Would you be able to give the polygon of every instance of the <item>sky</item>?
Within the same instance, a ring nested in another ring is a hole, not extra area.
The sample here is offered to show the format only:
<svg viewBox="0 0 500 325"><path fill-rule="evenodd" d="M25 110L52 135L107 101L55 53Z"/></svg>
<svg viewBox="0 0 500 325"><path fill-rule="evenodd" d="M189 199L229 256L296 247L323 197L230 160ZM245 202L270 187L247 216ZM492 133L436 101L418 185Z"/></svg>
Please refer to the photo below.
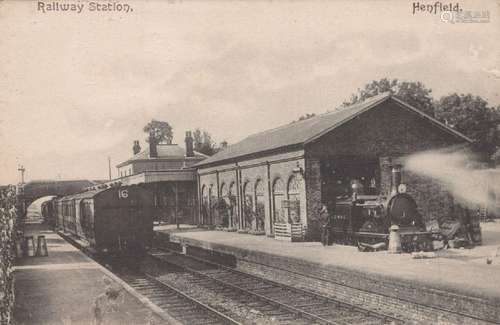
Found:
<svg viewBox="0 0 500 325"><path fill-rule="evenodd" d="M421 82L431 90L435 98L455 92L479 95L495 106L500 105L500 1L472 1L459 3L462 11L489 12L489 23L452 23L442 21L440 13L414 12L412 1L109 1L130 6L133 12L90 12L90 1L25 1L5 0L0 2L0 184L20 182L19 164L26 168L25 180L46 179L107 179L109 156L113 166L131 157L133 141L138 139L145 148L143 126L152 119L168 121L174 127L174 142L183 145L185 131L199 127L209 132L217 142L225 140L232 144L251 134L288 123L307 113L321 113L336 107L370 81L386 77ZM40 4L57 3L84 4L83 12L39 11ZM436 1L418 2L433 5ZM118 175L113 167L113 178Z"/></svg>

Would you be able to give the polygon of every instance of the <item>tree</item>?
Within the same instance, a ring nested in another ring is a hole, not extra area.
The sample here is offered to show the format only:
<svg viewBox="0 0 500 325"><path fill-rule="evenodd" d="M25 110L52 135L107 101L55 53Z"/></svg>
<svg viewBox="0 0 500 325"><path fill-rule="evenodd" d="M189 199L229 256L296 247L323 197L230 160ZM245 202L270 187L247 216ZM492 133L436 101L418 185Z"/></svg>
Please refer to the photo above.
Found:
<svg viewBox="0 0 500 325"><path fill-rule="evenodd" d="M168 144L172 144L173 134L173 129L168 122L165 122L152 119L143 129L144 132L148 134L146 140L149 144L149 134L153 134L156 145L157 144L164 142Z"/></svg>
<svg viewBox="0 0 500 325"><path fill-rule="evenodd" d="M196 151L210 156L216 153L219 149L215 143L212 139L212 137L207 131L201 130L198 127L193 133L193 138L194 150Z"/></svg>
<svg viewBox="0 0 500 325"><path fill-rule="evenodd" d="M298 120L295 120L290 123L294 123L299 121L306 120L310 118L314 117L317 115L314 113L306 113L305 115L301 115Z"/></svg>
<svg viewBox="0 0 500 325"><path fill-rule="evenodd" d="M492 158L499 145L500 136L498 126L500 119L500 111L489 106L487 101L478 96L453 93L443 97L435 103L436 117L449 126L464 134L475 141L474 147L488 158Z"/></svg>
<svg viewBox="0 0 500 325"><path fill-rule="evenodd" d="M396 97L429 115L434 117L434 112L433 99L431 95L432 90L426 87L420 82L401 81L397 79L388 80L386 77L378 81L375 80L365 85L362 89L358 89L357 93L351 95L350 101L345 101L342 106L347 106L361 102L369 98L385 92L389 92Z"/></svg>

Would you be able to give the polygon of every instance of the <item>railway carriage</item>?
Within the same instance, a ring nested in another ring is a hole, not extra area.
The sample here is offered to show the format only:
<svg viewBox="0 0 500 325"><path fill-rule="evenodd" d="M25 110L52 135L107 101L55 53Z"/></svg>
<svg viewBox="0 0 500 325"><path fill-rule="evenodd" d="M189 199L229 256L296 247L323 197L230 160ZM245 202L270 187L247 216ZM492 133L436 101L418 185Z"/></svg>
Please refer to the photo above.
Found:
<svg viewBox="0 0 500 325"><path fill-rule="evenodd" d="M148 249L151 245L153 234L153 227L152 212L153 202L152 195L144 188L135 186L117 187L88 191L61 198L56 201L57 223L57 228L80 243L84 247L93 253L102 254L117 254L143 251Z"/></svg>
<svg viewBox="0 0 500 325"><path fill-rule="evenodd" d="M47 224L51 227L55 227L56 223L56 210L55 212L56 206L56 202L55 198L50 200L42 203L41 207L41 211L42 217Z"/></svg>

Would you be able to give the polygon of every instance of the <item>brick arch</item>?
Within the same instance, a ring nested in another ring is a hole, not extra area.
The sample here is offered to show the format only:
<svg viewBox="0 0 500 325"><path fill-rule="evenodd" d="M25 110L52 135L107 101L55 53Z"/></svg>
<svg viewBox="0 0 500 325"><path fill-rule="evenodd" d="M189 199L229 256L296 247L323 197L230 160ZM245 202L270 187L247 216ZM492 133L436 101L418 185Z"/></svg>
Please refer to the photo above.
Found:
<svg viewBox="0 0 500 325"><path fill-rule="evenodd" d="M222 182L220 186L220 193L221 197L226 197L228 194L228 187L225 182Z"/></svg>
<svg viewBox="0 0 500 325"><path fill-rule="evenodd" d="M202 197L208 196L208 186L205 184L204 183L201 187L201 191Z"/></svg>
<svg viewBox="0 0 500 325"><path fill-rule="evenodd" d="M272 214L272 218L271 223L286 223L286 222L282 207L282 202L285 198L286 193L286 189L282 179L278 177L273 179L272 186L272 208L273 206Z"/></svg>
<svg viewBox="0 0 500 325"><path fill-rule="evenodd" d="M255 182L253 188L254 188L255 206L255 221L253 225L253 228L258 231L264 231L265 229L264 223L265 225L266 203L265 195L266 191L266 186L265 182L262 178L258 177Z"/></svg>
<svg viewBox="0 0 500 325"><path fill-rule="evenodd" d="M285 187L282 178L278 176L273 179L272 186L272 190L273 194L274 192L279 191L285 193Z"/></svg>
<svg viewBox="0 0 500 325"><path fill-rule="evenodd" d="M235 181L231 181L229 184L228 191L228 195L232 195L237 197L238 195L237 186L236 188L236 183Z"/></svg>
<svg viewBox="0 0 500 325"><path fill-rule="evenodd" d="M228 222L228 226L232 228L237 228L238 226L238 220L239 216L238 207L238 190L236 184L237 183L233 180L229 182L228 191L228 196L231 200L232 198L231 207L230 216Z"/></svg>
<svg viewBox="0 0 500 325"><path fill-rule="evenodd" d="M302 207L305 202L304 187L304 182L303 177L299 174L292 174L288 179L287 186L287 190L286 197L289 202L290 206L287 210L288 219L294 223L299 223L302 217L301 214Z"/></svg>
<svg viewBox="0 0 500 325"><path fill-rule="evenodd" d="M252 182L247 178L243 184L243 195L242 199L243 207L243 219L242 217L243 225L242 223L243 228L250 229L253 222L254 216L254 188Z"/></svg>
<svg viewBox="0 0 500 325"><path fill-rule="evenodd" d="M260 191L258 192L262 192L263 196L265 193L265 182L263 178L259 177L257 177L254 184L254 190L257 196L257 194L258 190ZM258 185L260 185L258 189L257 188Z"/></svg>
<svg viewBox="0 0 500 325"><path fill-rule="evenodd" d="M278 179L282 179L280 180L286 179L281 172L277 171L278 172L271 172L270 176L271 184L271 190L274 185L274 182Z"/></svg>
<svg viewBox="0 0 500 325"><path fill-rule="evenodd" d="M208 186L209 204L209 211L210 209L209 218L209 224L213 225L217 223L216 216L216 211L215 206L217 199L218 195L217 190L217 186L212 183Z"/></svg>
<svg viewBox="0 0 500 325"><path fill-rule="evenodd" d="M209 191L209 187L205 184L203 184L201 188L201 205L201 222L202 224L206 224L209 222L210 218L210 206Z"/></svg>

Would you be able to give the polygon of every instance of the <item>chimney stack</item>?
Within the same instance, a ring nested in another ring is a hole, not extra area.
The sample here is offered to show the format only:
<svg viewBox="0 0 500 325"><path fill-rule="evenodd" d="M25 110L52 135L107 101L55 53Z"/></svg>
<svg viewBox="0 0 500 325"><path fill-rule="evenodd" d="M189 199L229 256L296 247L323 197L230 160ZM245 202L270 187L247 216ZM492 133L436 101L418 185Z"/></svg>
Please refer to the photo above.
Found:
<svg viewBox="0 0 500 325"><path fill-rule="evenodd" d="M150 149L149 153L149 157L152 158L156 158L158 157L156 140L154 134L154 130L151 130L149 136L149 149Z"/></svg>
<svg viewBox="0 0 500 325"><path fill-rule="evenodd" d="M133 154L135 155L139 153L141 150L141 148L138 140L134 140L133 150Z"/></svg>
<svg viewBox="0 0 500 325"><path fill-rule="evenodd" d="M186 157L194 157L193 139L191 131L186 131L185 143L186 147Z"/></svg>
<svg viewBox="0 0 500 325"><path fill-rule="evenodd" d="M393 195L398 193L398 188L401 183L402 179L402 166L400 165L396 165L392 166L392 185L391 194L393 194Z"/></svg>

